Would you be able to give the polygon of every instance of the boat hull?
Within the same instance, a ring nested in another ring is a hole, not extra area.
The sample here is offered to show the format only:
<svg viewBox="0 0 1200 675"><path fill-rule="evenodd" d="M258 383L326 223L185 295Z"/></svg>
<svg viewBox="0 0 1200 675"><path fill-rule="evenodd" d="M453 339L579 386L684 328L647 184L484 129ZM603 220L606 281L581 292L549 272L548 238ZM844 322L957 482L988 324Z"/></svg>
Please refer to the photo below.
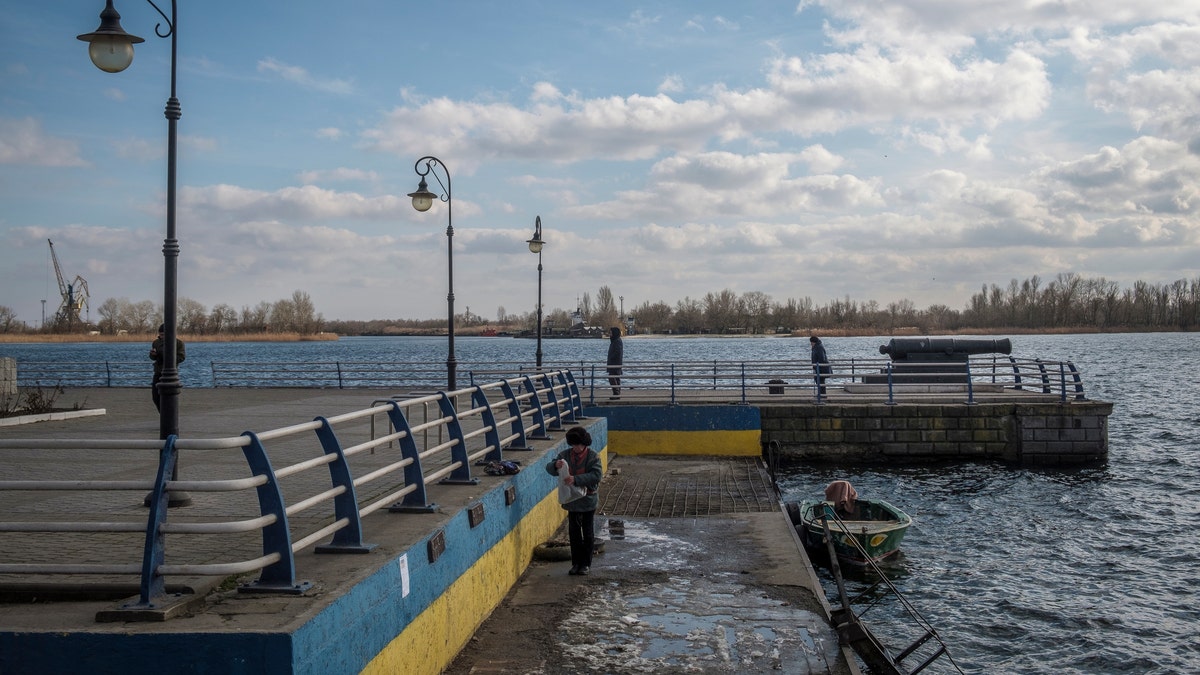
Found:
<svg viewBox="0 0 1200 675"><path fill-rule="evenodd" d="M789 514L806 547L820 554L828 554L825 531L821 516L827 514L834 550L840 564L860 568L885 561L899 554L901 541L913 520L907 514L884 500L865 500L859 499L859 512L854 519L838 519L833 516L833 506L831 502L803 501L795 508L789 508Z"/></svg>

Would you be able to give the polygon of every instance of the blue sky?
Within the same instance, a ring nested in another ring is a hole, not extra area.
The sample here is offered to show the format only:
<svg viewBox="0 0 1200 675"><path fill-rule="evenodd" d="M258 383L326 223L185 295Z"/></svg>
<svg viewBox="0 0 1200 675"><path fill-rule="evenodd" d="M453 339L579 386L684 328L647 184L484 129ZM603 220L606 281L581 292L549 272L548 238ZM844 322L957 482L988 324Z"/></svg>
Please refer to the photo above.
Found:
<svg viewBox="0 0 1200 675"><path fill-rule="evenodd" d="M530 312L536 301L536 259L525 246L539 214L544 226L544 305L567 309L605 284L630 307L726 290L824 302L839 298L961 307L982 285L1063 274L1160 283L1200 276L1200 1L802 0L798 2L438 2L267 0L240 3L179 0L179 296L238 309L305 291L328 319L435 318L445 315L446 206L418 214L405 196L417 187L413 164L424 154L443 159L452 177L456 308L484 316ZM52 239L66 275L86 278L95 310L106 297L162 302L169 42L154 35L159 16L145 0L118 0L124 29L144 38L128 71L108 75L92 66L77 35L96 29L101 0L10 3L0 19L0 299L32 327L58 307L58 292L45 240Z"/></svg>

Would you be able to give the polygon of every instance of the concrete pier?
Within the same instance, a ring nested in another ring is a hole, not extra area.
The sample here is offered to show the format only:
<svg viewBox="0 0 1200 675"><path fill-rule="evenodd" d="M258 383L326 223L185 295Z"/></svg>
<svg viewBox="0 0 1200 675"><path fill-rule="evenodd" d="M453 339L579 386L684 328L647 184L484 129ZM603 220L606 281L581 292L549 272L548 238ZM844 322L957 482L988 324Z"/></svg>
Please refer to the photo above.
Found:
<svg viewBox="0 0 1200 675"><path fill-rule="evenodd" d="M121 586L74 578L75 586L105 592L62 602L0 602L0 673L88 672L355 673L564 672L574 663L608 673L648 671L850 673L858 671L828 623L828 605L791 527L755 458L637 457L606 449L608 475L600 487L604 549L587 577L566 576L567 564L532 559L534 546L552 537L564 514L550 495L536 495L546 475L540 465L562 446L561 432L548 441L534 441L532 450L512 454L526 469L514 476L480 476L477 485L438 485L431 488L436 514L372 513L364 519L364 538L379 545L362 555L316 555L311 547L298 553L298 573L312 588L296 596L238 593L235 585L214 577L172 580L191 601L161 622L97 622L97 617L121 604ZM185 389L181 403L181 434L190 437L221 437L297 423L365 408L382 394L367 390ZM154 438L159 422L146 389L67 390L59 404L105 410L105 414L0 428L0 438ZM72 471L49 457L3 458L5 479L43 479L51 472ZM110 479L143 478L144 467L106 464L108 457L72 457L71 461L103 464ZM110 551L103 532L78 544L78 553L100 563ZM13 491L2 506L9 514L38 513L38 500ZM42 559L47 552L2 545L0 555L6 563ZM441 569L426 560L431 534L445 532L447 546ZM458 569L438 598L422 597L443 572ZM8 574L1 584L56 583ZM475 511L488 513L483 528L466 524ZM605 420L590 420L594 437L604 438ZM180 477L205 468L184 459ZM523 516L506 507L510 493ZM140 500L120 508L141 509Z"/></svg>

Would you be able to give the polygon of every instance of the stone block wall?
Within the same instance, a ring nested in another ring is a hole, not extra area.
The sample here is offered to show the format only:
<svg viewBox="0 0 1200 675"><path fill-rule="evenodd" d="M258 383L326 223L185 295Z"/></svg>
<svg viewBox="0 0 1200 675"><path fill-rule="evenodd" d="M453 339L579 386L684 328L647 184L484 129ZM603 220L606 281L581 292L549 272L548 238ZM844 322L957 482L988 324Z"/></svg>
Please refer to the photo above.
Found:
<svg viewBox="0 0 1200 675"><path fill-rule="evenodd" d="M995 460L1034 465L1067 465L1100 463L1107 459L1107 419L1113 404L1086 400L1063 403L967 403L775 405L761 407L762 443L775 443L782 460L898 463L937 460Z"/></svg>
<svg viewBox="0 0 1200 675"><path fill-rule="evenodd" d="M17 363L15 359L8 357L0 357L0 400L7 401L16 397L18 392L17 383Z"/></svg>

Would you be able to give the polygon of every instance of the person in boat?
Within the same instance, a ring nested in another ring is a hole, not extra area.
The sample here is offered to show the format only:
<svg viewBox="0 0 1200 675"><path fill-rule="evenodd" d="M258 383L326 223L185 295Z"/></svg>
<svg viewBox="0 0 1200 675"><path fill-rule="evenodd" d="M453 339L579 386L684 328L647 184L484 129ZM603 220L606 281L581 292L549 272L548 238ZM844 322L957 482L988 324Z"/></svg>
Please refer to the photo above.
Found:
<svg viewBox="0 0 1200 675"><path fill-rule="evenodd" d="M837 480L830 483L825 489L825 501L832 503L838 517L844 519L856 519L859 512L857 501L857 492L849 482L844 480Z"/></svg>

